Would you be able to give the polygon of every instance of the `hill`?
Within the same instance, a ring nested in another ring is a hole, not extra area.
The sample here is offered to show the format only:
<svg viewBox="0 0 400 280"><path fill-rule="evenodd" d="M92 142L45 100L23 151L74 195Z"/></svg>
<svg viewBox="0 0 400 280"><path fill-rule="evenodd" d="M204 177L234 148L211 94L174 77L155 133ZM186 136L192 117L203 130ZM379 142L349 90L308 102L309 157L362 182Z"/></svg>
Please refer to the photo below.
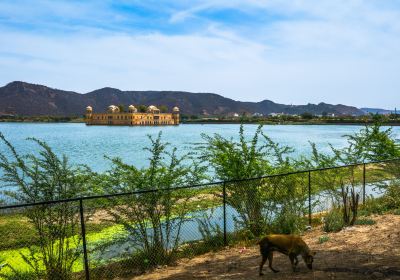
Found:
<svg viewBox="0 0 400 280"><path fill-rule="evenodd" d="M307 112L314 114L319 114L328 113L338 115L363 115L363 111L355 107L343 105L333 105L324 103L301 105L287 105L275 103L269 100L264 100L260 102L242 102L233 100L214 93L197 93L178 91L122 91L118 89L107 87L83 94L75 92L56 89L40 85L32 84L24 82L14 81L0 88L0 114L10 114L26 116L40 116L44 115L65 116L78 116L83 114L86 106L91 105L95 112L103 112L111 104L119 105L122 104L126 106L131 104L158 105L165 105L171 108L175 106L181 107L181 112L185 114L196 115L225 115L235 113L260 113L266 115L272 113L301 114Z"/></svg>
<svg viewBox="0 0 400 280"><path fill-rule="evenodd" d="M360 110L361 110L368 114L368 113L377 114L391 114L392 112L393 111L389 110L378 108L360 108Z"/></svg>

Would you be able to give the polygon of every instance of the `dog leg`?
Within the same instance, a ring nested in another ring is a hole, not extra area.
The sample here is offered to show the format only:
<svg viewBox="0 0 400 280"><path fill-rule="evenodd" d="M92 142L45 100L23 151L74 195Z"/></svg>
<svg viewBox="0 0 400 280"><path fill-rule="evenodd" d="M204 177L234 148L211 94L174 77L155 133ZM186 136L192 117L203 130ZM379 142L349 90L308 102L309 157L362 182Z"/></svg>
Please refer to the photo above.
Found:
<svg viewBox="0 0 400 280"><path fill-rule="evenodd" d="M294 254L289 254L289 258L292 266L293 272L296 272L296 267L298 263L298 261L297 256L293 255Z"/></svg>
<svg viewBox="0 0 400 280"><path fill-rule="evenodd" d="M262 273L262 271L263 267L267 259L268 258L263 255L262 256L262 258L259 268L259 276L265 275Z"/></svg>
<svg viewBox="0 0 400 280"><path fill-rule="evenodd" d="M274 273L276 273L280 271L278 270L277 270L272 267L273 255L273 251L270 251L268 255L269 267Z"/></svg>

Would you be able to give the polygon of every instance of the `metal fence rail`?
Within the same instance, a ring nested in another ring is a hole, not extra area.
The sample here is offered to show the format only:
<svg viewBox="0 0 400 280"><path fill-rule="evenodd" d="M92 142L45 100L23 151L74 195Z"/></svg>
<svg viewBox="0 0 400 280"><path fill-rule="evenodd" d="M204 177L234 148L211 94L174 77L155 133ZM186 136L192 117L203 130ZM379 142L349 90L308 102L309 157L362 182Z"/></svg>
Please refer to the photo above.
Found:
<svg viewBox="0 0 400 280"><path fill-rule="evenodd" d="M284 231L291 231L306 224L311 226L316 215L330 209L334 203L331 191L350 184L356 187L361 203L365 203L369 196L380 196L373 188L382 185L387 185L400 178L400 159L388 160L307 170L236 180L223 181L164 189L157 189L81 197L52 201L46 201L0 206L0 218L9 219L17 217L25 222L27 214L34 222L36 216L47 211L52 215L57 211L63 215L69 215L70 222L61 229L67 233L64 246L54 241L64 255L71 251L71 265L75 279L112 279L117 276L139 274L148 267L169 262L173 258L192 256L216 248L225 246L238 240L244 235L252 237L262 234L265 229L273 231L279 228ZM19 249L28 248L32 253L32 261L39 253L34 249L39 239L48 236L51 232L30 232L32 241L16 241L11 245L0 239L0 261L6 261L15 248ZM149 207L155 200L157 207ZM74 220L79 218L78 229ZM25 252L25 259L30 257ZM74 260L75 255L80 259Z"/></svg>

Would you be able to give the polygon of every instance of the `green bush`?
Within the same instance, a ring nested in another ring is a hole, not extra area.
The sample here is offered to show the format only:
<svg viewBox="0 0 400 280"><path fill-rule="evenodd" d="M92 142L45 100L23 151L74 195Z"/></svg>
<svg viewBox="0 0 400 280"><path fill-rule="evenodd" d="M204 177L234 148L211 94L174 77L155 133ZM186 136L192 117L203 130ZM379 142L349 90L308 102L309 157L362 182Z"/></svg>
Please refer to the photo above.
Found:
<svg viewBox="0 0 400 280"><path fill-rule="evenodd" d="M20 155L10 142L0 132L0 170L2 174L0 178L0 193L14 200L18 203L29 203L41 201L49 201L63 199L68 199L87 194L93 174L88 167L70 165L67 156L58 156L45 142L32 138L27 139L37 144L40 150L37 154L30 154ZM55 280L68 280L73 278L73 267L81 255L81 239L80 234L79 208L73 203L65 203L37 205L24 209L22 214L26 217L26 224L32 226L25 229L27 234L36 236L31 242L27 242L28 250L20 254L23 260L32 270L38 279ZM18 231L18 225L15 224L11 230ZM23 273L13 270L15 275ZM17 279L23 279L27 276L21 276ZM71 236L78 236L75 238L68 238ZM32 245L36 242L37 246ZM13 243L20 246L21 244Z"/></svg>
<svg viewBox="0 0 400 280"><path fill-rule="evenodd" d="M151 145L143 150L149 152L148 165L140 168L124 163L121 158L112 158L112 169L107 171L104 177L104 193L145 191L140 195L134 195L114 198L109 200L112 205L107 210L112 222L123 227L127 234L119 236L101 246L101 250L107 250L109 246L123 242L127 242L137 249L134 254L142 254L142 260L147 260L145 265L153 266L173 263L176 259L179 247L181 236L182 225L189 220L187 215L190 210L190 200L193 190L172 189L176 186L192 185L202 181L204 175L203 168L199 166L189 154L178 156L177 149L162 141L160 132L156 138L149 136ZM150 191L154 189L159 190L156 192Z"/></svg>
<svg viewBox="0 0 400 280"><path fill-rule="evenodd" d="M304 231L307 222L303 214L299 213L296 213L296 211L291 211L287 209L280 212L277 217L274 221L273 224L272 229L274 233L291 234L296 234L301 232Z"/></svg>
<svg viewBox="0 0 400 280"><path fill-rule="evenodd" d="M385 201L384 197L376 198L375 198L371 196L366 199L365 203L360 206L359 215L362 216L368 216L374 214L382 215L383 214L389 210L385 202Z"/></svg>
<svg viewBox="0 0 400 280"><path fill-rule="evenodd" d="M384 204L385 204L388 209L399 209L400 207L400 182L394 182L386 188L386 191L384 196L383 197Z"/></svg>
<svg viewBox="0 0 400 280"><path fill-rule="evenodd" d="M318 242L320 244L324 243L330 240L330 237L326 235L322 235L324 236L320 236Z"/></svg>
<svg viewBox="0 0 400 280"><path fill-rule="evenodd" d="M342 213L339 208L335 208L328 212L327 214L324 218L324 224L323 228L325 232L337 232L341 230L344 226L343 217Z"/></svg>
<svg viewBox="0 0 400 280"><path fill-rule="evenodd" d="M376 224L376 221L375 221L371 219L358 219L355 223L355 225L372 225Z"/></svg>
<svg viewBox="0 0 400 280"><path fill-rule="evenodd" d="M394 211L393 209L393 214L396 215L400 215L400 209L395 209Z"/></svg>

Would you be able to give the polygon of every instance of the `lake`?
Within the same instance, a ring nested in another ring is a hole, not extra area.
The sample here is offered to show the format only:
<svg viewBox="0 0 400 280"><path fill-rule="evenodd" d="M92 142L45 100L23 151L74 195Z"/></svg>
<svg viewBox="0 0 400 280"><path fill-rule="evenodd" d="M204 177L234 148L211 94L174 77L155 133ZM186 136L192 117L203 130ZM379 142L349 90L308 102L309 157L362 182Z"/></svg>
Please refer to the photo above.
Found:
<svg viewBox="0 0 400 280"><path fill-rule="evenodd" d="M218 133L226 137L238 138L239 124L184 124L177 126L151 127L97 126L87 126L81 123L0 123L0 130L5 136L16 148L20 153L37 152L38 146L25 138L34 137L45 141L59 154L66 154L72 163L89 165L94 171L103 171L110 167L110 161L104 158L104 156L123 158L126 162L140 166L144 165L149 154L142 149L150 144L147 135L155 136L162 130L163 140L168 142L177 147L180 154L191 151L196 143L202 142L201 133L211 134ZM310 153L309 141L316 143L319 148L324 151L329 151L329 143L336 147L343 147L346 142L342 135L350 134L360 130L363 126L329 125L265 125L262 130L275 141L295 148L294 156ZM245 128L245 135L251 139L258 125L247 124ZM393 127L395 137L400 138L400 127ZM5 150L3 143L0 147L0 152Z"/></svg>

